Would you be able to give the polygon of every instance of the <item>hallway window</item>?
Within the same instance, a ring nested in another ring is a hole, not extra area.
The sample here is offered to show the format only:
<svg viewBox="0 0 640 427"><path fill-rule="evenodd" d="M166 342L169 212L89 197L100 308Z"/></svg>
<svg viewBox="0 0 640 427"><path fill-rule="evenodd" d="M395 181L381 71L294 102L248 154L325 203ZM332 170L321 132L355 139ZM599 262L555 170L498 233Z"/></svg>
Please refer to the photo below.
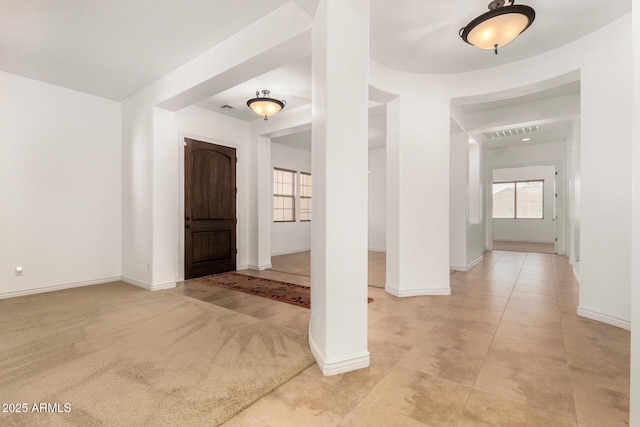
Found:
<svg viewBox="0 0 640 427"><path fill-rule="evenodd" d="M274 168L273 181L273 190L274 194L273 199L273 214L274 222L295 222L295 182L296 172L294 171L278 168Z"/></svg>
<svg viewBox="0 0 640 427"><path fill-rule="evenodd" d="M493 219L543 219L544 200L544 180L535 180L533 181L526 181L504 182L493 183Z"/></svg>
<svg viewBox="0 0 640 427"><path fill-rule="evenodd" d="M304 172L300 172L300 221L311 221L311 191L312 181L311 174Z"/></svg>

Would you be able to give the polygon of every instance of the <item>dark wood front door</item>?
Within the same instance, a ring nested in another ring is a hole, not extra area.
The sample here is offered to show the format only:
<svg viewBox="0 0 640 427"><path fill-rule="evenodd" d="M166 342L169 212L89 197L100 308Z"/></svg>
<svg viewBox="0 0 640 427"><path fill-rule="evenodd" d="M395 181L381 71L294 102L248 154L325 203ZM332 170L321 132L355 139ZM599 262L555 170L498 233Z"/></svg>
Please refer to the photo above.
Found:
<svg viewBox="0 0 640 427"><path fill-rule="evenodd" d="M236 270L236 149L189 139L185 139L185 279Z"/></svg>

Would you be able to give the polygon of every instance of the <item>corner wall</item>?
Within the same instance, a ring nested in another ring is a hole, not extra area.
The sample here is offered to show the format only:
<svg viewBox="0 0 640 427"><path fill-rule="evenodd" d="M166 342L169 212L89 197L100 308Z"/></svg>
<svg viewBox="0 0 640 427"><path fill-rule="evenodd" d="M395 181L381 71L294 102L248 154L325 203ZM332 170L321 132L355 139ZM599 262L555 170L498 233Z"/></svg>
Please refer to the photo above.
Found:
<svg viewBox="0 0 640 427"><path fill-rule="evenodd" d="M370 149L368 153L368 243L368 250L382 252L386 251L386 148L378 148L376 149Z"/></svg>
<svg viewBox="0 0 640 427"><path fill-rule="evenodd" d="M3 204L0 214L0 298L116 280L121 274L121 190L120 182L121 158L120 134L121 130L121 107L120 103L0 71L0 111L3 121L0 131L0 139L3 143L0 159L0 194ZM17 277L14 270L18 266L23 267L23 276Z"/></svg>
<svg viewBox="0 0 640 427"><path fill-rule="evenodd" d="M633 6L633 112L635 119L633 123L632 162L632 245L631 252L633 259L637 260L640 255L640 122L637 118L640 113L640 5L634 1ZM631 292L632 320L631 341L631 371L630 420L629 425L640 425L640 263L634 262L632 266L631 277Z"/></svg>

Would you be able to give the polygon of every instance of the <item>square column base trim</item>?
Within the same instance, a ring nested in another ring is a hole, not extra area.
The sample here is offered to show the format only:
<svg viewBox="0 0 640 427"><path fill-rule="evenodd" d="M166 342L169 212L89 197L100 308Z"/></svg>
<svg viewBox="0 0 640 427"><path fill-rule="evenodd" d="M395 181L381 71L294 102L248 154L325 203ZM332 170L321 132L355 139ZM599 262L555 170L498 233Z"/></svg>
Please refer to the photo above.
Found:
<svg viewBox="0 0 640 427"><path fill-rule="evenodd" d="M613 316L578 306L576 311L577 315L593 320L608 324L614 326L627 330L631 331L631 325L630 321L626 320Z"/></svg>
<svg viewBox="0 0 640 427"><path fill-rule="evenodd" d="M393 287L387 284L385 287L386 292L397 297L429 296L451 296L451 288L439 288L417 289L401 290Z"/></svg>
<svg viewBox="0 0 640 427"><path fill-rule="evenodd" d="M479 263L483 261L483 256L481 256L467 266L466 267L458 266L453 266L453 264L450 268L455 271L466 272L470 270L472 268Z"/></svg>
<svg viewBox="0 0 640 427"><path fill-rule="evenodd" d="M370 353L367 351L361 354L347 357L341 360L326 361L318 349L309 330L309 344L311 352L324 376L331 376L370 367Z"/></svg>
<svg viewBox="0 0 640 427"><path fill-rule="evenodd" d="M126 277L122 276L121 280L129 284L140 287L147 290L154 291L158 290L171 289L176 287L176 282L170 282L162 284L150 284Z"/></svg>
<svg viewBox="0 0 640 427"><path fill-rule="evenodd" d="M249 264L248 267L249 270L260 271L272 268L272 264L270 262L269 264L259 265L255 265Z"/></svg>
<svg viewBox="0 0 640 427"><path fill-rule="evenodd" d="M387 284L384 288L385 291L390 294L399 298L410 297L417 297L433 295L451 295L451 288L440 288L418 289L412 289L406 290L398 289L388 285Z"/></svg>

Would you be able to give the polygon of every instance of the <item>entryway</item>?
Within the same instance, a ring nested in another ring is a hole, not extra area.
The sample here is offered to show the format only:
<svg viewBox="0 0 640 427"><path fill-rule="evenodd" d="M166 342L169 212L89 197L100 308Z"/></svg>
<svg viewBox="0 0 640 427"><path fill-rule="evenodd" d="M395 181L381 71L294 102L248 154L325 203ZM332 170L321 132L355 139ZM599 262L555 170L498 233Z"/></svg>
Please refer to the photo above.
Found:
<svg viewBox="0 0 640 427"><path fill-rule="evenodd" d="M236 149L232 148L185 138L185 226L184 233L185 279L236 270L236 191Z"/></svg>

